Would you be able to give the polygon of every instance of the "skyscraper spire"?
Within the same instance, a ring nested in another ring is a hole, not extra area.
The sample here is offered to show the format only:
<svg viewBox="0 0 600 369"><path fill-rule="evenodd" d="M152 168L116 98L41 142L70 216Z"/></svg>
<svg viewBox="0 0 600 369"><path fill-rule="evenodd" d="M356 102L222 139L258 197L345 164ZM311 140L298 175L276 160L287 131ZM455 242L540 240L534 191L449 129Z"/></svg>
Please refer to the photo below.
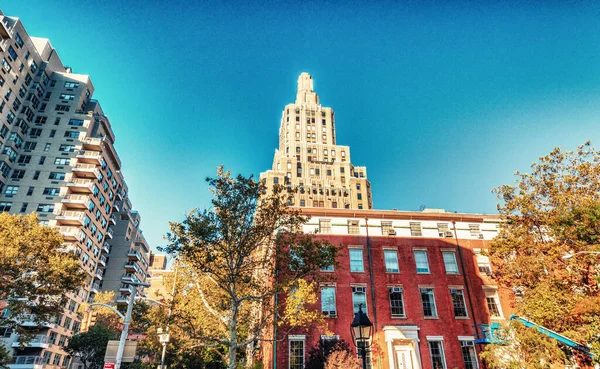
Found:
<svg viewBox="0 0 600 369"><path fill-rule="evenodd" d="M287 186L291 190L298 190L294 195L293 205L303 207L366 209L372 208L371 186L368 180L365 167L356 167L350 163L350 147L336 144L335 122L333 109L320 106L318 96L313 89L313 79L309 73L303 72L299 77L295 104L288 104L284 109L280 127L279 148L275 153L272 170L262 173L261 178L270 186L278 184Z"/></svg>

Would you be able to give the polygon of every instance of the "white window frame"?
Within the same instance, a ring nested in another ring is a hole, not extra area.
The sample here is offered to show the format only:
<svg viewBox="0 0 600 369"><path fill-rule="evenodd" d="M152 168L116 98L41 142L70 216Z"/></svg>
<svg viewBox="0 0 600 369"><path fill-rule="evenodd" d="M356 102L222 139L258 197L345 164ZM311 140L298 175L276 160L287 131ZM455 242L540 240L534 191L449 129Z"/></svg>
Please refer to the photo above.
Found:
<svg viewBox="0 0 600 369"><path fill-rule="evenodd" d="M427 336L427 344L430 357L430 361L431 361L433 365L433 357L431 349L430 343L434 342L438 343L440 348L442 359L443 368L441 369L446 369L447 367L446 359L443 341L443 337L439 336Z"/></svg>
<svg viewBox="0 0 600 369"><path fill-rule="evenodd" d="M415 263L416 271L417 274L429 274L431 273L431 269L429 263L427 250L421 249L413 249L413 255L415 259ZM425 255L425 259L427 263L427 270L426 272L420 271L418 269L417 253L422 253Z"/></svg>
<svg viewBox="0 0 600 369"><path fill-rule="evenodd" d="M336 291L336 287L333 285L324 285L322 286L321 287L321 309L322 313L323 313L330 317L337 317L337 310ZM333 304L334 310L324 310L323 302L324 304L323 291L325 289L332 289L333 291ZM333 315L330 313L333 312Z"/></svg>
<svg viewBox="0 0 600 369"><path fill-rule="evenodd" d="M364 265L364 253L362 247L349 247L349 260L350 272L353 273L364 273L365 270ZM360 259L361 263L361 270L352 270L352 251L360 251L361 257Z"/></svg>
<svg viewBox="0 0 600 369"><path fill-rule="evenodd" d="M489 286L485 286L483 287L486 299L486 307L488 310L489 315L490 313L490 319L495 320L503 320L504 316L498 293L497 287ZM497 316L492 316L489 310L489 305L487 301L488 298L493 298L500 315L501 316L495 317Z"/></svg>
<svg viewBox="0 0 600 369"><path fill-rule="evenodd" d="M453 250L442 250L442 257L444 264L446 274L455 275L459 275L460 273L456 256L456 252ZM454 264L456 267L456 271L449 271L447 265L445 255L447 254L451 254L453 258Z"/></svg>
<svg viewBox="0 0 600 369"><path fill-rule="evenodd" d="M452 309L455 319L469 319L469 312L467 306L467 295L466 297L464 286L448 286L451 299L450 300L452 304ZM452 290L461 291L462 291L463 302L463 306L466 314L465 316L456 316L454 309L454 303L452 299Z"/></svg>
<svg viewBox="0 0 600 369"><path fill-rule="evenodd" d="M302 366L303 368L306 364L306 336L304 335L289 335L288 338L288 369L291 369L291 343L292 341L297 342L302 342L303 353L302 356Z"/></svg>
<svg viewBox="0 0 600 369"><path fill-rule="evenodd" d="M368 305L367 286L365 285L353 285L352 287L351 285L352 291L352 295L353 315L358 311L358 309L355 313L354 308L355 303L354 298L355 294L360 294L364 295L364 302L363 313L368 316ZM360 288L364 289L364 292L355 292L355 288Z"/></svg>
<svg viewBox="0 0 600 369"><path fill-rule="evenodd" d="M384 262L386 270L386 273L400 273L399 263L398 254L396 249L389 249L389 248L383 250L384 258ZM393 254L395 258L395 270L391 270L388 266L388 261L386 257L386 253L389 254L393 253Z"/></svg>
<svg viewBox="0 0 600 369"><path fill-rule="evenodd" d="M459 344L460 342L461 351L461 355L463 359L463 364L464 362L464 355L462 350L463 348L463 342L468 342L469 344L464 346L468 346L472 347L474 354L474 365L475 363L474 369L478 369L480 368L478 358L477 351L474 343L475 337L471 336L458 336Z"/></svg>

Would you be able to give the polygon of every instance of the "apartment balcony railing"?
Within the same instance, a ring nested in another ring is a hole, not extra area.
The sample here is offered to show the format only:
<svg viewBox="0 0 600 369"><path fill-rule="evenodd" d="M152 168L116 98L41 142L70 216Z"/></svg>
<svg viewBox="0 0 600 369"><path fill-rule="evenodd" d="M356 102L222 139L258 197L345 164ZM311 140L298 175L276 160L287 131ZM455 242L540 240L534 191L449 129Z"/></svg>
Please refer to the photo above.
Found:
<svg viewBox="0 0 600 369"><path fill-rule="evenodd" d="M16 356L12 359L12 363L8 364L9 369L42 369L44 365L43 357L39 356Z"/></svg>
<svg viewBox="0 0 600 369"><path fill-rule="evenodd" d="M133 292L134 286L126 284L121 284L119 291L123 294L130 294Z"/></svg>
<svg viewBox="0 0 600 369"><path fill-rule="evenodd" d="M101 270L97 270L94 275L94 278L99 280L103 280L103 274Z"/></svg>
<svg viewBox="0 0 600 369"><path fill-rule="evenodd" d="M114 235L112 228L108 228L105 234L106 237L111 239L115 236Z"/></svg>
<svg viewBox="0 0 600 369"><path fill-rule="evenodd" d="M52 328L56 327L56 318L51 319L50 321L46 321L40 322L41 321L36 321L36 315L34 314L25 314L20 316L19 317L18 322L19 325L27 327L38 327L42 326L45 327Z"/></svg>
<svg viewBox="0 0 600 369"><path fill-rule="evenodd" d="M136 272L141 273L141 269L137 263L135 262L127 262L125 265L125 269L128 271L134 270Z"/></svg>
<svg viewBox="0 0 600 369"><path fill-rule="evenodd" d="M61 226L56 227L56 228L62 235L65 240L77 240L81 241L85 238L85 234L79 227Z"/></svg>
<svg viewBox="0 0 600 369"><path fill-rule="evenodd" d="M80 163L73 167L72 170L73 174L78 177L83 178L100 178L101 173L100 170L96 164L82 164Z"/></svg>
<svg viewBox="0 0 600 369"><path fill-rule="evenodd" d="M120 212L122 207L122 202L120 201L115 201L113 204L113 210L116 212Z"/></svg>
<svg viewBox="0 0 600 369"><path fill-rule="evenodd" d="M90 290L94 293L98 293L98 292L100 289L100 287L98 283L93 283Z"/></svg>
<svg viewBox="0 0 600 369"><path fill-rule="evenodd" d="M107 261L108 261L105 255L101 255L99 259L98 260L98 264L103 265L101 266L106 266Z"/></svg>
<svg viewBox="0 0 600 369"><path fill-rule="evenodd" d="M92 137L88 137L83 140L82 145L83 143L83 148L88 149L99 151L103 150L102 149L102 146L103 138Z"/></svg>
<svg viewBox="0 0 600 369"><path fill-rule="evenodd" d="M106 241L102 246L102 252L108 254L110 254L111 250L111 246Z"/></svg>
<svg viewBox="0 0 600 369"><path fill-rule="evenodd" d="M132 282L137 281L137 277L132 273L124 273L121 279L124 282Z"/></svg>
<svg viewBox="0 0 600 369"><path fill-rule="evenodd" d="M69 211L55 210L55 215L56 213L55 219L57 222L57 224L68 225L84 225L85 220L86 216L84 212L78 211Z"/></svg>
<svg viewBox="0 0 600 369"><path fill-rule="evenodd" d="M66 185L72 192L77 193L93 193L93 181L89 179L77 179L73 178L66 182Z"/></svg>
<svg viewBox="0 0 600 369"><path fill-rule="evenodd" d="M109 218L109 223L113 224L111 225L116 225L117 218L116 218L115 214L111 214Z"/></svg>
<svg viewBox="0 0 600 369"><path fill-rule="evenodd" d="M76 155L78 162L84 163L101 164L103 159L102 160L102 156L101 152L95 151L83 150L79 150Z"/></svg>
<svg viewBox="0 0 600 369"><path fill-rule="evenodd" d="M132 260L139 261L142 257L140 252L136 250L130 250L127 255L128 255L129 260Z"/></svg>
<svg viewBox="0 0 600 369"><path fill-rule="evenodd" d="M12 345L13 348L22 347L20 346L31 348L48 348L49 346L48 336L44 335L36 335L27 342L24 342L23 344L19 341L13 342Z"/></svg>
<svg viewBox="0 0 600 369"><path fill-rule="evenodd" d="M116 301L117 303L118 304L125 305L129 303L130 297L126 295L127 296L119 296Z"/></svg>
<svg viewBox="0 0 600 369"><path fill-rule="evenodd" d="M73 209L85 209L89 208L91 200L89 196L85 195L71 194L67 194L61 201L66 208Z"/></svg>

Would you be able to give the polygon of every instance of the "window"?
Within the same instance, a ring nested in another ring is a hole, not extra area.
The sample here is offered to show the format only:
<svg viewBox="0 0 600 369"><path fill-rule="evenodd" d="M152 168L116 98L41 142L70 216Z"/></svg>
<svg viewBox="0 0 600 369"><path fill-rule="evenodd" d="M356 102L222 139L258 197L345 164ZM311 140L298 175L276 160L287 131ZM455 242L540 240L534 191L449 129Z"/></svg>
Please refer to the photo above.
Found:
<svg viewBox="0 0 600 369"><path fill-rule="evenodd" d="M33 194L34 188L35 187L29 187L28 189L27 196L31 196Z"/></svg>
<svg viewBox="0 0 600 369"><path fill-rule="evenodd" d="M442 252L446 273L449 274L459 274L456 258L456 256L455 252L451 251L444 251Z"/></svg>
<svg viewBox="0 0 600 369"><path fill-rule="evenodd" d="M59 195L60 191L60 189L58 188L44 188L43 195L51 196L55 196Z"/></svg>
<svg viewBox="0 0 600 369"><path fill-rule="evenodd" d="M31 137L37 137L41 136L42 132L42 129L36 128L32 128L31 130L30 128L30 133L29 133Z"/></svg>
<svg viewBox="0 0 600 369"><path fill-rule="evenodd" d="M304 369L304 339L297 339L290 337L289 344L289 369Z"/></svg>
<svg viewBox="0 0 600 369"><path fill-rule="evenodd" d="M36 142L25 142L24 146L24 150L34 150L37 144Z"/></svg>
<svg viewBox="0 0 600 369"><path fill-rule="evenodd" d="M13 179L20 179L24 178L25 170L13 170L11 177Z"/></svg>
<svg viewBox="0 0 600 369"><path fill-rule="evenodd" d="M83 126L84 121L80 119L70 119L68 125L77 126Z"/></svg>
<svg viewBox="0 0 600 369"><path fill-rule="evenodd" d="M320 219L319 222L319 233L331 233L331 220L329 219Z"/></svg>
<svg viewBox="0 0 600 369"><path fill-rule="evenodd" d="M28 203L22 203L22 206L20 210L21 213L25 213L27 211Z"/></svg>
<svg viewBox="0 0 600 369"><path fill-rule="evenodd" d="M54 210L54 204L39 204L37 208L37 211L40 212L53 212Z"/></svg>
<svg viewBox="0 0 600 369"><path fill-rule="evenodd" d="M70 111L70 106L66 105L62 105L58 104L55 107L55 111L66 111L66 112Z"/></svg>
<svg viewBox="0 0 600 369"><path fill-rule="evenodd" d="M58 157L56 158L55 159L54 164L59 165L69 165L70 161L70 159L68 158L62 158Z"/></svg>
<svg viewBox="0 0 600 369"><path fill-rule="evenodd" d="M35 71L36 73L38 67L36 63L32 60L30 65L30 69L33 74L35 74Z"/></svg>
<svg viewBox="0 0 600 369"><path fill-rule="evenodd" d="M477 359L477 355L475 349L473 341L462 340L460 341L462 354L465 366L465 369L477 369L479 368Z"/></svg>
<svg viewBox="0 0 600 369"><path fill-rule="evenodd" d="M12 68L8 62L4 57L1 62L1 64L4 70L8 73L10 72Z"/></svg>
<svg viewBox="0 0 600 369"><path fill-rule="evenodd" d="M419 251L414 251L414 254L416 263L416 267L417 273L430 273L430 269L429 268L427 252L423 250L417 250Z"/></svg>
<svg viewBox="0 0 600 369"><path fill-rule="evenodd" d="M64 85L64 87L69 88L77 88L79 87L79 83L73 82L65 82Z"/></svg>
<svg viewBox="0 0 600 369"><path fill-rule="evenodd" d="M38 124L45 124L47 121L47 116L37 116L35 120L35 123Z"/></svg>
<svg viewBox="0 0 600 369"><path fill-rule="evenodd" d="M33 180L38 180L39 178L39 176L41 172L39 171L35 171L33 178Z"/></svg>
<svg viewBox="0 0 600 369"><path fill-rule="evenodd" d="M497 290L493 289L488 289L490 290L485 290L486 300L490 317L495 318L501 318L503 317L500 303L498 295Z"/></svg>
<svg viewBox="0 0 600 369"><path fill-rule="evenodd" d="M384 257L386 269L386 272L395 273L399 273L398 259L396 250L384 250Z"/></svg>
<svg viewBox="0 0 600 369"><path fill-rule="evenodd" d="M12 204L11 202L0 202L0 212L7 212L11 210Z"/></svg>
<svg viewBox="0 0 600 369"><path fill-rule="evenodd" d="M358 311L359 310L359 306L362 307L362 311L367 315L367 310L366 291L366 287L358 286L353 286L352 289L352 294L353 310L355 315Z"/></svg>
<svg viewBox="0 0 600 369"><path fill-rule="evenodd" d="M72 94L66 94L62 93L61 95L60 93L60 99L63 100L74 100L74 95Z"/></svg>
<svg viewBox="0 0 600 369"><path fill-rule="evenodd" d="M469 224L469 228L471 236L473 236L478 237L480 233L480 228L479 224Z"/></svg>
<svg viewBox="0 0 600 369"><path fill-rule="evenodd" d="M445 361L443 348L442 341L428 341L432 366L433 369L446 369L446 365Z"/></svg>
<svg viewBox="0 0 600 369"><path fill-rule="evenodd" d="M18 33L15 33L15 40L16 44L20 47L23 47L24 43L22 39Z"/></svg>
<svg viewBox="0 0 600 369"><path fill-rule="evenodd" d="M437 318L437 312L435 303L434 294L433 288L420 288L421 299L424 313L424 317Z"/></svg>
<svg viewBox="0 0 600 369"><path fill-rule="evenodd" d="M453 305L454 316L458 318L465 318L468 316L466 306L464 295L464 290L456 288L450 288L450 292Z"/></svg>
<svg viewBox="0 0 600 369"><path fill-rule="evenodd" d="M353 272L364 272L363 257L363 249L352 248L350 250L349 248L350 264L350 271Z"/></svg>
<svg viewBox="0 0 600 369"><path fill-rule="evenodd" d="M421 223L417 222L410 222L410 228L412 237L413 236L422 236L422 234Z"/></svg>
<svg viewBox="0 0 600 369"><path fill-rule="evenodd" d="M65 178L65 173L59 172L50 172L49 177L49 179L60 180L64 180Z"/></svg>
<svg viewBox="0 0 600 369"><path fill-rule="evenodd" d="M447 237L447 233L451 232L450 231L449 228L449 224L447 223L437 223L438 233L439 237ZM450 237L452 237L452 234L450 233Z"/></svg>
<svg viewBox="0 0 600 369"><path fill-rule="evenodd" d="M405 317L404 303L403 298L403 289L400 287L389 287L389 293L391 312L392 318L401 318Z"/></svg>
<svg viewBox="0 0 600 369"><path fill-rule="evenodd" d="M488 256L486 255L482 255L482 250L480 249L474 249L474 253L475 253L479 272L486 275L491 276L492 274L491 264Z"/></svg>
<svg viewBox="0 0 600 369"><path fill-rule="evenodd" d="M16 52L12 46L9 46L8 48L8 52L9 54L12 58L14 60L18 59L17 53Z"/></svg>
<svg viewBox="0 0 600 369"><path fill-rule="evenodd" d="M21 164L26 164L30 163L32 155L20 155L17 162Z"/></svg>
<svg viewBox="0 0 600 369"><path fill-rule="evenodd" d="M392 223L392 221L383 221L381 222L381 226L382 234L385 235L390 235L395 234Z"/></svg>
<svg viewBox="0 0 600 369"><path fill-rule="evenodd" d="M337 313L336 314L336 310L335 287L331 286L321 287L321 298L322 312L330 317L335 317Z"/></svg>
<svg viewBox="0 0 600 369"><path fill-rule="evenodd" d="M65 144L61 145L60 144L59 151L66 152L74 152L75 150L75 146L73 145L63 145Z"/></svg>
<svg viewBox="0 0 600 369"><path fill-rule="evenodd" d="M348 220L347 227L348 225L348 234L359 234L360 232L359 225L359 221L357 220Z"/></svg>
<svg viewBox="0 0 600 369"><path fill-rule="evenodd" d="M7 186L5 192L5 196L10 197L11 197L17 194L19 187L20 186Z"/></svg>

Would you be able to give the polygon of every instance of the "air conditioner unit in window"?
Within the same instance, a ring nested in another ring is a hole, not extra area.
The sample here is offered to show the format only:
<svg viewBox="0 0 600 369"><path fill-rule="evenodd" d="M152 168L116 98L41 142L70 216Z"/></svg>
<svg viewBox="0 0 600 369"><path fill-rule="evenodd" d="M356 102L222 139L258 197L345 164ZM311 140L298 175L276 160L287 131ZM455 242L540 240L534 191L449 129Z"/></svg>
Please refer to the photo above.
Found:
<svg viewBox="0 0 600 369"><path fill-rule="evenodd" d="M445 231L444 234L445 237L449 238L453 237L453 233L450 231Z"/></svg>
<svg viewBox="0 0 600 369"><path fill-rule="evenodd" d="M335 317L337 316L336 311L323 311L323 314L329 317Z"/></svg>
<svg viewBox="0 0 600 369"><path fill-rule="evenodd" d="M391 289L390 287L390 292L393 293L402 293L402 288L400 287L392 287Z"/></svg>
<svg viewBox="0 0 600 369"><path fill-rule="evenodd" d="M481 232L478 236L478 239L484 239L484 236Z"/></svg>
<svg viewBox="0 0 600 369"><path fill-rule="evenodd" d="M391 236L395 236L396 235L396 231L393 229L388 229L387 232L387 234Z"/></svg>

